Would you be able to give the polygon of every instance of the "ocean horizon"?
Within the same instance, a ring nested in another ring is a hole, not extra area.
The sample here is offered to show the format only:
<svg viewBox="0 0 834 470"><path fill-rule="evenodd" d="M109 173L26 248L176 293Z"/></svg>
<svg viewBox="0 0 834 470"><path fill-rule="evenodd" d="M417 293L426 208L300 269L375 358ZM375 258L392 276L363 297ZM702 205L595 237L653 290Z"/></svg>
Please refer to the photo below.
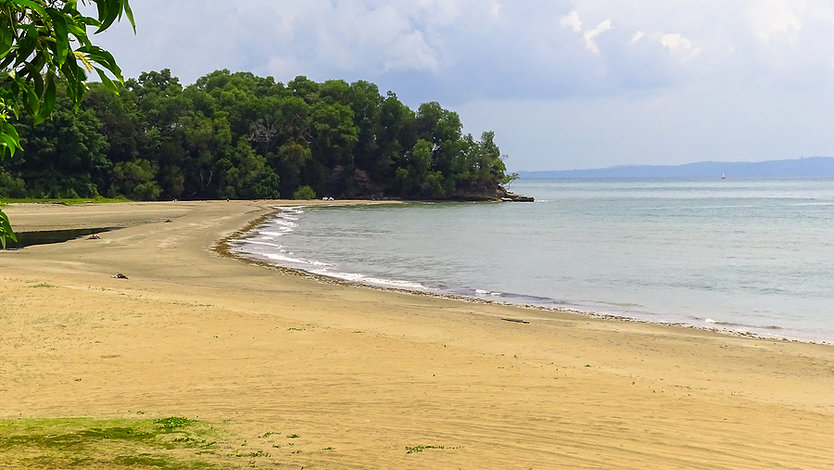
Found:
<svg viewBox="0 0 834 470"><path fill-rule="evenodd" d="M233 245L234 252L281 266L368 285L613 316L647 322L670 323L770 337L822 342L834 342L834 313L830 307L834 285L834 182L830 179L717 179L517 180L509 190L536 197L535 203L410 203L391 205L324 207L286 207Z"/></svg>

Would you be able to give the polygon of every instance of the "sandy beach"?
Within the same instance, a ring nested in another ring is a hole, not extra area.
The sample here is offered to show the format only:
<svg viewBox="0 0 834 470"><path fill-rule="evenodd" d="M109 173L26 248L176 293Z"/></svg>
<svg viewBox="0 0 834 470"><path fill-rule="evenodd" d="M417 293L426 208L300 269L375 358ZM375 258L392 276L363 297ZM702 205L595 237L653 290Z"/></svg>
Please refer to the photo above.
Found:
<svg viewBox="0 0 834 470"><path fill-rule="evenodd" d="M834 346L741 337L684 327L637 323L328 283L227 257L213 250L216 243L288 201L214 201L57 206L24 204L4 206L17 231L117 226L125 228L78 240L0 253L0 359L0 418L92 416L184 416L223 423L255 446L267 431L298 434L293 450L275 450L257 464L263 467L322 468L834 468ZM406 446L443 446L408 455Z"/></svg>

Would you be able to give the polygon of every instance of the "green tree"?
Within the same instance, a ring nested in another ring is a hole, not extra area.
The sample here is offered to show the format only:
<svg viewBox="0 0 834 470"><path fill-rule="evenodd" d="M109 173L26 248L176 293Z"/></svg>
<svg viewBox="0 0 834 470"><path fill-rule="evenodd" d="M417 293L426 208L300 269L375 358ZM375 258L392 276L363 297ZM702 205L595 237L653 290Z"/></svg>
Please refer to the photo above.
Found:
<svg viewBox="0 0 834 470"><path fill-rule="evenodd" d="M129 161L116 163L113 170L114 187L111 193L123 195L131 199L142 200L156 200L161 193L161 189L156 181L156 177L158 172L158 168L156 164L145 159L138 159Z"/></svg>
<svg viewBox="0 0 834 470"><path fill-rule="evenodd" d="M221 184L220 197L231 198L279 198L279 176L268 166L265 158L257 154L245 140L241 140L229 156L219 163L221 170Z"/></svg>
<svg viewBox="0 0 834 470"><path fill-rule="evenodd" d="M14 155L15 150L20 148L19 134L9 120L20 115L20 110L26 110L34 119L35 124L42 122L50 117L56 101L57 80L61 78L66 81L66 92L77 108L85 95L87 74L95 71L104 85L116 93L117 88L108 74L122 82L121 70L111 54L92 43L88 36L88 28L94 28L96 32L104 31L124 15L135 29L132 12L127 0L88 0L97 6L96 17L85 16L78 10L77 0L1 0L0 5L0 71L0 134L0 159ZM6 237L15 239L7 216L0 210L0 241L5 248Z"/></svg>
<svg viewBox="0 0 834 470"><path fill-rule="evenodd" d="M58 100L51 119L32 127L27 115L18 125L23 150L17 153L14 159L9 159L7 168L26 182L27 192L34 197L94 197L99 195L98 187L103 187L108 180L112 163L107 157L108 141L101 132L102 125L94 111L90 109L81 109L74 113L70 99L62 96Z"/></svg>

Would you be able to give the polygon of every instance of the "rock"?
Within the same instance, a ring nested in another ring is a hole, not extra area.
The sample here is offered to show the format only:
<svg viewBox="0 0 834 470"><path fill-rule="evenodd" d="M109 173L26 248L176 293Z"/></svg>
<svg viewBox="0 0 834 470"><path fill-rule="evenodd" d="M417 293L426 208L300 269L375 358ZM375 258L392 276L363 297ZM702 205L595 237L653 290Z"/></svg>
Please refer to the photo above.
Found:
<svg viewBox="0 0 834 470"><path fill-rule="evenodd" d="M505 194L501 197L501 201L508 202L534 202L534 197L530 196L521 195L509 192L505 192Z"/></svg>

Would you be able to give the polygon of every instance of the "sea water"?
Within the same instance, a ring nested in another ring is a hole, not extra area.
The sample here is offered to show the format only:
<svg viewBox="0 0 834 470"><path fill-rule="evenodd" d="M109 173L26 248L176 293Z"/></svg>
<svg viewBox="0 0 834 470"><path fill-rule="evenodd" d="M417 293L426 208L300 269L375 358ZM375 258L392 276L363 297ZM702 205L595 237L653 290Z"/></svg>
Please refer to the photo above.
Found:
<svg viewBox="0 0 834 470"><path fill-rule="evenodd" d="M288 267L376 286L401 288L538 306L565 308L655 322L670 322L777 337L834 342L834 180L714 180L525 180L513 182L512 191L536 197L535 203L437 203L285 209L234 246L242 254Z"/></svg>

